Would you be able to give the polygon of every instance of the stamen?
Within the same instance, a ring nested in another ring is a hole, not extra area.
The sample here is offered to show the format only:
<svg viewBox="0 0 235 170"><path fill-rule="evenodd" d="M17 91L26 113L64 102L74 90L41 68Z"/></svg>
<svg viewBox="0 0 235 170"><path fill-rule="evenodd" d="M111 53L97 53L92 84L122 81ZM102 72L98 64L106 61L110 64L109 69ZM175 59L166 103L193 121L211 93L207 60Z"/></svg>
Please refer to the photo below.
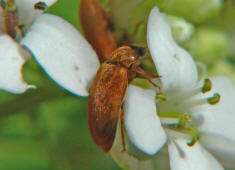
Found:
<svg viewBox="0 0 235 170"><path fill-rule="evenodd" d="M175 118L179 119L183 114L184 113L174 112L167 112L161 111L157 113L159 117L165 118L165 117L169 118L173 118L174 119Z"/></svg>
<svg viewBox="0 0 235 170"><path fill-rule="evenodd" d="M191 136L189 134L185 133L183 133L183 132L176 129L166 128L164 128L164 129L169 137L171 138L178 139L182 139L191 140Z"/></svg>
<svg viewBox="0 0 235 170"><path fill-rule="evenodd" d="M160 118L161 123L164 127L165 124L165 126L172 125L178 125L179 121L179 119L177 118L161 117Z"/></svg>
<svg viewBox="0 0 235 170"><path fill-rule="evenodd" d="M5 9L6 5L5 1L4 0L0 0L0 4L3 9Z"/></svg>
<svg viewBox="0 0 235 170"><path fill-rule="evenodd" d="M191 98L196 95L200 93L201 93L202 90L201 87L194 87L196 88L189 90L191 91L185 92L182 96L182 93L179 93L173 96L169 96L169 101L173 100L172 101L187 100L190 98Z"/></svg>
<svg viewBox="0 0 235 170"><path fill-rule="evenodd" d="M1 5L3 8L5 10L9 12L15 12L16 10L16 5L14 0L4 0L6 1L2 0L1 1Z"/></svg>
<svg viewBox="0 0 235 170"><path fill-rule="evenodd" d="M18 42L23 36L24 38L25 32L26 34L26 29L25 25L19 25L15 26L15 38Z"/></svg>
<svg viewBox="0 0 235 170"><path fill-rule="evenodd" d="M188 123L192 121L192 116L189 114L185 114L181 116L180 119L178 126L179 127L186 127Z"/></svg>
<svg viewBox="0 0 235 170"><path fill-rule="evenodd" d="M186 128L185 127L184 132L189 134L190 136L191 134L191 138L192 137L190 142L186 143L189 145L187 146L193 146L199 139L199 132L197 128L193 126L192 126L188 128Z"/></svg>
<svg viewBox="0 0 235 170"><path fill-rule="evenodd" d="M164 103L167 99L167 95L164 93L161 92L156 95L156 101L157 99L160 103Z"/></svg>
<svg viewBox="0 0 235 170"><path fill-rule="evenodd" d="M166 127L164 128L167 133L167 135L171 138L179 139L179 138L188 140L187 145L189 146L193 146L199 139L199 132L197 128L193 126L186 128L173 129L170 127Z"/></svg>
<svg viewBox="0 0 235 170"><path fill-rule="evenodd" d="M202 88L202 93L205 93L211 90L212 86L212 81L211 83L210 79L205 79L204 82L204 84Z"/></svg>
<svg viewBox="0 0 235 170"><path fill-rule="evenodd" d="M36 9L43 10L43 11L47 9L48 7L46 3L44 2L38 2L34 4L34 8Z"/></svg>
<svg viewBox="0 0 235 170"><path fill-rule="evenodd" d="M215 104L219 103L220 99L220 95L217 93L215 93L212 97L197 99L184 102L181 103L181 106L184 105L184 109L186 110L191 108L197 106L205 104L215 105Z"/></svg>
<svg viewBox="0 0 235 170"><path fill-rule="evenodd" d="M198 86L194 88L187 92L185 92L182 96L182 93L172 96L169 97L169 100L190 100L188 99L192 98L200 93L205 93L210 91L212 87L212 81L211 83L210 79L204 79L204 81L203 86Z"/></svg>
<svg viewBox="0 0 235 170"><path fill-rule="evenodd" d="M214 105L218 103L219 103L220 99L220 95L217 93L216 92L213 96L213 97L208 98L208 102L210 105Z"/></svg>

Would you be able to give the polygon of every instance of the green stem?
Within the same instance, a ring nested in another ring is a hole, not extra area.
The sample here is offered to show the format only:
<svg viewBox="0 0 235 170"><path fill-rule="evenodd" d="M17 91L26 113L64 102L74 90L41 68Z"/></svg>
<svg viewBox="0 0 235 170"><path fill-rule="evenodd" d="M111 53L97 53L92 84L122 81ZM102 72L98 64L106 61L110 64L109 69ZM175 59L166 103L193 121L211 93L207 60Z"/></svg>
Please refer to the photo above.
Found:
<svg viewBox="0 0 235 170"><path fill-rule="evenodd" d="M35 90L29 90L29 91L10 101L6 103L2 104L0 104L0 118L6 116L17 113L31 110L33 108L37 105L44 101L49 99L52 98L63 96L65 96L67 92L61 91L61 90L43 87L42 87Z"/></svg>

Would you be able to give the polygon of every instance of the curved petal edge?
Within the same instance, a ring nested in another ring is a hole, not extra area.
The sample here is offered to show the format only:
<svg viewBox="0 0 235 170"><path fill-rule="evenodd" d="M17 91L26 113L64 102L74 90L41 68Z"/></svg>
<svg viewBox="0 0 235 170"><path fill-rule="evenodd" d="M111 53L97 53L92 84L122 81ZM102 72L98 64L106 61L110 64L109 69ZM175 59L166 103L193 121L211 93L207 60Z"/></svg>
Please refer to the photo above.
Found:
<svg viewBox="0 0 235 170"><path fill-rule="evenodd" d="M167 136L162 127L160 120L157 115L157 111L156 107L155 98L156 92L152 90L148 90L142 89L136 86L130 85L127 91L127 95L125 103L125 115L124 119L125 127L129 137L130 141L139 149L149 155L153 155L157 152L163 147L167 140Z"/></svg>
<svg viewBox="0 0 235 170"><path fill-rule="evenodd" d="M29 85L23 80L22 69L23 66L26 61L26 60L21 52L21 50L25 50L20 48L23 48L9 36L5 34L0 34L0 89L2 89L12 93L22 93L26 91L27 89L31 88L35 88L35 86L33 85Z"/></svg>
<svg viewBox="0 0 235 170"><path fill-rule="evenodd" d="M59 85L66 89L72 93L79 96L88 96L88 91L89 85L93 78L99 66L98 58L96 54L92 48L88 43L72 25L63 19L59 17L53 15L47 14L43 14L37 18L28 31L25 37L22 39L21 44L25 45L31 52L38 62L49 76Z"/></svg>

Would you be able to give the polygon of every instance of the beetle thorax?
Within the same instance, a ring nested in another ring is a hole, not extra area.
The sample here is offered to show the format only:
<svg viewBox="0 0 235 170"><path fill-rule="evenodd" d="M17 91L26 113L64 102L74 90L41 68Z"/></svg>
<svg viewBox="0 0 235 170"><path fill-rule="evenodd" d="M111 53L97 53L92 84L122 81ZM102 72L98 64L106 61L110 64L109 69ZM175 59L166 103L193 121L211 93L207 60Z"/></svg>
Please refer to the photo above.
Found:
<svg viewBox="0 0 235 170"><path fill-rule="evenodd" d="M131 65L137 62L138 56L134 50L128 46L125 46L121 47L117 49L113 52L111 57L110 62L117 63L127 68L130 68Z"/></svg>

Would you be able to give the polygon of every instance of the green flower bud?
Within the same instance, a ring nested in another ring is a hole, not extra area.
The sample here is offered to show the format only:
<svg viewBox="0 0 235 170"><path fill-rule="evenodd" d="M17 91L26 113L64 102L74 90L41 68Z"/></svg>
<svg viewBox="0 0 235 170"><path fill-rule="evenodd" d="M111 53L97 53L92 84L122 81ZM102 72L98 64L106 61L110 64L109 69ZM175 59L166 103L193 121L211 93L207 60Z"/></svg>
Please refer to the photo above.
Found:
<svg viewBox="0 0 235 170"><path fill-rule="evenodd" d="M175 40L180 43L183 42L184 42L190 39L194 33L195 31L195 29L193 25L185 20L184 18L178 17L172 15L168 15L168 19L170 22L171 27L172 29L172 33Z"/></svg>
<svg viewBox="0 0 235 170"><path fill-rule="evenodd" d="M133 31L137 25L144 22L146 23L150 10L154 7L152 6L157 5L158 0L112 0L110 6L110 12L114 25L118 25L121 28L129 31L131 28L131 31Z"/></svg>
<svg viewBox="0 0 235 170"><path fill-rule="evenodd" d="M185 45L189 50L192 55L193 56L200 61L201 61L209 65L213 64L217 58L218 59L225 57L227 54L229 42L228 43L228 38L224 32L218 29L214 28L205 27L203 28L199 28L192 38L189 43L185 44Z"/></svg>
<svg viewBox="0 0 235 170"><path fill-rule="evenodd" d="M197 23L202 23L210 19L219 14L222 8L223 4L221 0L164 0L162 6L161 4L161 9L170 14L181 16L192 22Z"/></svg>

